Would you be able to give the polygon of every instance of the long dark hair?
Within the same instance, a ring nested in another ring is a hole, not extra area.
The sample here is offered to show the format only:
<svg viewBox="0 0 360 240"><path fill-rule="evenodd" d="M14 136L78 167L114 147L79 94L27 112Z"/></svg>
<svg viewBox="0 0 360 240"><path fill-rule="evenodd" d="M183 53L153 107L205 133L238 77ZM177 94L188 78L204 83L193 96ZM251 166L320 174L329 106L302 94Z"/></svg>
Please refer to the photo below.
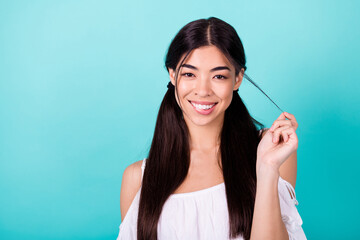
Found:
<svg viewBox="0 0 360 240"><path fill-rule="evenodd" d="M182 111L175 98L174 88L168 88L160 107L156 123L154 135L149 153L146 162L146 166L143 177L139 206L137 229L137 238L149 240L157 239L157 227L163 206L167 199L180 185L187 175L190 163L189 131L183 117ZM237 91L233 91L233 99L225 112L224 121L220 136L220 143L221 163L226 191L230 226L229 233L229 239L240 235L249 240L254 208L256 188L256 152L260 139L258 126L263 129L264 125L252 118ZM219 48L235 67L236 76L245 66L246 61L242 43L234 28L225 22L215 17L193 21L184 26L177 34L171 43L166 56L165 64L166 68L175 70L175 80L177 85L177 78L180 67L176 70L181 57L185 54L181 62L181 66L191 51L202 46L212 45Z"/></svg>

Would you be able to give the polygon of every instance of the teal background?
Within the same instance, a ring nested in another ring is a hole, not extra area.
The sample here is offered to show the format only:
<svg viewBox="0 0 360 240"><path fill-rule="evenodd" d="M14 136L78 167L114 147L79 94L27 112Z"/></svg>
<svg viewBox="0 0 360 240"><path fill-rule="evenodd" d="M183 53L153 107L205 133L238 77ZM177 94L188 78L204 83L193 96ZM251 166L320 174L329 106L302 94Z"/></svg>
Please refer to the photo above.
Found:
<svg viewBox="0 0 360 240"><path fill-rule="evenodd" d="M173 1L0 1L0 239L116 239L121 218L119 202L122 174L126 166L147 156L151 141L158 109L166 89L168 78L164 63L166 51L173 37L185 24L193 20L214 16L225 20L235 28L243 42L247 59L248 73L281 108L295 115L299 124L298 170L296 192L305 233L309 239L360 239L358 224L360 191L357 183L359 168L359 76L360 32L359 1ZM239 92L253 117L269 127L281 112L249 82L243 81Z"/></svg>

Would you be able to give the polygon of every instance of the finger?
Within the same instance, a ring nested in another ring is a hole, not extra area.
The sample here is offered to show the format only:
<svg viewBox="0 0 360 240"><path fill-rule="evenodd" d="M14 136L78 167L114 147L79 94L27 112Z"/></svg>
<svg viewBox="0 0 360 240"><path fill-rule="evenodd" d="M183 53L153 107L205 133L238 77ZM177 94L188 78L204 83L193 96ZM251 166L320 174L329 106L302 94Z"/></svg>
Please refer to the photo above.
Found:
<svg viewBox="0 0 360 240"><path fill-rule="evenodd" d="M293 119L296 117L292 114L287 112L283 112L283 113L285 116L286 117L289 119Z"/></svg>
<svg viewBox="0 0 360 240"><path fill-rule="evenodd" d="M291 128L286 129L283 131L282 132L282 136L285 138L284 134L285 135L287 136L287 140L285 141L284 139L284 142L289 142L291 139L294 144L295 141L295 149L297 149L298 145L298 141L297 136L295 132L295 129L293 127L289 127Z"/></svg>
<svg viewBox="0 0 360 240"><path fill-rule="evenodd" d="M275 120L273 124L269 130L272 131L274 131L276 128L286 125L292 126L292 124L290 120Z"/></svg>
<svg viewBox="0 0 360 240"><path fill-rule="evenodd" d="M282 131L281 134L282 138L283 136L284 142L287 142L289 138L289 136L287 132L286 131Z"/></svg>
<svg viewBox="0 0 360 240"><path fill-rule="evenodd" d="M283 113L286 117L287 118L290 120L295 129L296 130L298 126L297 120L296 119L294 115L287 112L283 112Z"/></svg>
<svg viewBox="0 0 360 240"><path fill-rule="evenodd" d="M286 115L285 117L284 113L285 112L281 113L277 119L278 120L282 120L286 119Z"/></svg>
<svg viewBox="0 0 360 240"><path fill-rule="evenodd" d="M273 143L277 143L278 142L280 138L281 132L291 127L288 125L284 126L278 128L274 130L273 137Z"/></svg>

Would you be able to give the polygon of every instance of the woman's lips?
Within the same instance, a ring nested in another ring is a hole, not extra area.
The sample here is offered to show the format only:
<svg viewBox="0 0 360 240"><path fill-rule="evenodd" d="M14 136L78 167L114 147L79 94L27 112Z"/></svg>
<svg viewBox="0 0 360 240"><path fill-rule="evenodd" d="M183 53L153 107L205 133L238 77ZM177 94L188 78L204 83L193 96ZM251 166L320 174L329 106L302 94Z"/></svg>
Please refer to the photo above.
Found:
<svg viewBox="0 0 360 240"><path fill-rule="evenodd" d="M197 112L203 115L207 115L211 113L214 109L217 104L217 102L212 102L194 101L189 101L189 102L195 110Z"/></svg>
<svg viewBox="0 0 360 240"><path fill-rule="evenodd" d="M190 103L194 103L204 105L211 105L216 103L218 102L214 102L200 101L195 101L189 100Z"/></svg>

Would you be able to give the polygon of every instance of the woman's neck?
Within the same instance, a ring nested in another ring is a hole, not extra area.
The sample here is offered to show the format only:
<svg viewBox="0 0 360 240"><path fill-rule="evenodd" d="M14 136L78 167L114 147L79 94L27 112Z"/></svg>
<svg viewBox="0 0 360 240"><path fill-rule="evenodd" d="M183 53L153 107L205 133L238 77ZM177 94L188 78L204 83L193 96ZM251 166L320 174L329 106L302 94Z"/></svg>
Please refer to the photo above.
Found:
<svg viewBox="0 0 360 240"><path fill-rule="evenodd" d="M187 124L189 130L190 140L190 150L195 150L206 151L211 150L215 148L218 148L220 144L220 135L223 123L223 119L219 119L218 121L214 121L209 124L200 126L193 123L191 120L184 117L186 119L184 119Z"/></svg>

